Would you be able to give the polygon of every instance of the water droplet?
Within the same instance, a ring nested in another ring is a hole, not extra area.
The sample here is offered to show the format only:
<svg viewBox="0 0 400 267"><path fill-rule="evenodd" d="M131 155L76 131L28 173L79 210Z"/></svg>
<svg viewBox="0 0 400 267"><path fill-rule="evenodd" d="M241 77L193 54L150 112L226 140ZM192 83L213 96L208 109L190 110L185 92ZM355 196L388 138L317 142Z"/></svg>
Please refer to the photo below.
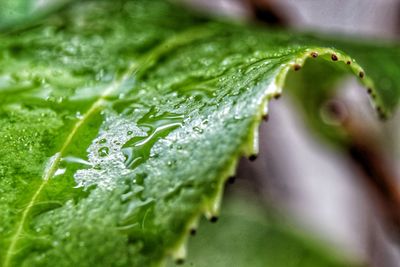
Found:
<svg viewBox="0 0 400 267"><path fill-rule="evenodd" d="M63 162L69 163L82 164L87 166L91 166L91 163L86 160L76 157L72 156L67 156L63 158L62 161Z"/></svg>
<svg viewBox="0 0 400 267"><path fill-rule="evenodd" d="M123 154L127 157L126 163L125 161L126 166L132 169L137 167L140 164L147 160L150 156L150 152L153 146L160 138L164 138L171 132L182 125L184 117L183 115L170 113L165 113L158 115L156 109L152 109L138 121L138 126L148 133L144 136L135 136L126 142L122 150Z"/></svg>
<svg viewBox="0 0 400 267"><path fill-rule="evenodd" d="M58 168L54 174L54 176L57 176L62 175L66 172L66 168L59 168L59 170Z"/></svg>
<svg viewBox="0 0 400 267"><path fill-rule="evenodd" d="M118 141L120 140L114 140L113 143L118 146L122 144Z"/></svg>
<svg viewBox="0 0 400 267"><path fill-rule="evenodd" d="M104 76L104 69L102 69L96 74L95 79L98 81L102 80L102 79Z"/></svg>
<svg viewBox="0 0 400 267"><path fill-rule="evenodd" d="M100 164L95 164L97 165L93 166L93 169L97 170L101 170L101 168Z"/></svg>
<svg viewBox="0 0 400 267"><path fill-rule="evenodd" d="M101 148L100 148L98 152L100 157L105 157L107 156L109 152L109 148L107 147L103 147Z"/></svg>
<svg viewBox="0 0 400 267"><path fill-rule="evenodd" d="M77 113L76 111L75 117L78 119L82 119L83 118L82 114L78 111Z"/></svg>
<svg viewBox="0 0 400 267"><path fill-rule="evenodd" d="M201 134L203 133L203 129L200 128L196 126L197 127L193 127L193 130L198 133Z"/></svg>

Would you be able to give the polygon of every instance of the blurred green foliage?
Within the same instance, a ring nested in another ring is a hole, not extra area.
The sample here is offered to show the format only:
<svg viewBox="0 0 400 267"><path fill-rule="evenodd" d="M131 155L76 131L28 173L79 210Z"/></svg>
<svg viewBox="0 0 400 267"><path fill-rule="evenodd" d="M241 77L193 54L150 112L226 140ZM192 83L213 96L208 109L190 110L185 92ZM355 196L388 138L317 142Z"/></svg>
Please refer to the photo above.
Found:
<svg viewBox="0 0 400 267"><path fill-rule="evenodd" d="M325 267L355 267L360 265L353 263L341 256L334 249L327 246L296 229L282 216L273 211L249 195L236 193L225 200L224 207L219 221L215 225L203 219L196 237L192 237L189 242L187 262L182 266L205 267ZM169 267L176 266L171 261Z"/></svg>

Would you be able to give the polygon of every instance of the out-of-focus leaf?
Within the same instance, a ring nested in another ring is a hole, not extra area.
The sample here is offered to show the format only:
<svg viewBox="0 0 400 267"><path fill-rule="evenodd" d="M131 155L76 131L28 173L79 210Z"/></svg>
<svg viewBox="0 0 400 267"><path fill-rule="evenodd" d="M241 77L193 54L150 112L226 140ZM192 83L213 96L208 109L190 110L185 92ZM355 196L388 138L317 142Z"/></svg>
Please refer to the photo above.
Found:
<svg viewBox="0 0 400 267"><path fill-rule="evenodd" d="M355 261L339 255L339 252L333 253L334 249L329 249L317 241L310 239L288 225L285 219L271 211L267 212L268 208L258 202L250 196L245 194L230 195L224 202L224 207L219 222L213 226L204 220L200 225L199 232L189 242L188 247L189 251L185 266L202 267L212 266L217 267L233 266L238 267L263 267L267 266L280 267L352 267L359 266ZM170 266L175 266L171 262Z"/></svg>
<svg viewBox="0 0 400 267"><path fill-rule="evenodd" d="M257 128L270 100L280 95L287 73L293 69L298 70L307 59L314 60L317 56L358 75L364 70L347 55L335 49L322 47L318 39L228 22L221 22L197 16L165 1L79 1L58 13L36 22L35 27L9 30L0 36L0 261L3 266L157 266L169 254L182 258L185 238L202 213L211 219L217 216L224 182L234 171L238 158L256 154L258 147ZM374 88L370 79L366 76L361 79L376 95L375 103L384 111L394 108L387 100L384 89Z"/></svg>
<svg viewBox="0 0 400 267"><path fill-rule="evenodd" d="M0 0L0 30L17 27L21 24L26 24L35 20L61 7L75 0Z"/></svg>
<svg viewBox="0 0 400 267"><path fill-rule="evenodd" d="M8 23L15 20L26 17L31 11L32 9L32 1L22 1L8 0L4 0L0 2L0 25L3 26Z"/></svg>

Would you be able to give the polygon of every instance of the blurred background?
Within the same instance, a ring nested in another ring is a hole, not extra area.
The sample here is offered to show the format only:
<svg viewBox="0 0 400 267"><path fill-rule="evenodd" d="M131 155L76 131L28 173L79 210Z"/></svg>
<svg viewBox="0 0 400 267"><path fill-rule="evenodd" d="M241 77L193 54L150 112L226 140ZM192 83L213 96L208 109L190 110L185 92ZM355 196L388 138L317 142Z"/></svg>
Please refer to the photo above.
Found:
<svg viewBox="0 0 400 267"><path fill-rule="evenodd" d="M342 127L340 120L361 121L353 138L363 141L357 143L364 156L372 158L373 163L361 160L355 154L353 148L334 146L316 134L307 124L302 113L289 94L284 93L282 98L270 105L269 121L260 126L260 153L255 163L243 158L239 166L235 184L227 187L220 220L215 226L204 221L199 228L198 236L190 240L187 266L355 266L400 267L400 253L397 218L400 207L393 204L379 182L372 181L371 168L383 169L383 183L398 196L400 172L400 112L386 122L379 120L369 103L366 95L354 78L348 78L337 84L338 93L334 100L335 122L325 118L321 119L333 127ZM205 12L263 24L267 27L285 27L293 30L330 35L347 35L354 39L398 40L400 36L400 1L394 0L194 0L184 0L185 4L195 7ZM321 106L321 116L324 116L324 106ZM376 147L365 151L366 147Z"/></svg>
<svg viewBox="0 0 400 267"><path fill-rule="evenodd" d="M260 153L254 163L244 158L240 162L235 183L227 185L221 216L215 225L203 220L196 235L189 240L188 258L183 266L210 267L323 267L327 266L356 267L400 267L400 141L400 111L387 121L379 120L365 93L354 78L347 78L335 85L338 93L334 98L321 106L321 123L325 123L331 131L346 131L353 141L350 145L337 145L324 138L314 129L307 124L306 115L290 94L284 92L283 97L270 105L269 120L260 126ZM380 42L385 40L398 41L400 37L400 0L174 0L206 13L228 18L248 21L267 27L277 27L335 36L346 35L355 40L371 39ZM70 0L44 0L26 1L0 0L0 27L14 22L27 15L50 5L55 8ZM18 10L9 14L10 9ZM176 265L171 261L170 266Z"/></svg>

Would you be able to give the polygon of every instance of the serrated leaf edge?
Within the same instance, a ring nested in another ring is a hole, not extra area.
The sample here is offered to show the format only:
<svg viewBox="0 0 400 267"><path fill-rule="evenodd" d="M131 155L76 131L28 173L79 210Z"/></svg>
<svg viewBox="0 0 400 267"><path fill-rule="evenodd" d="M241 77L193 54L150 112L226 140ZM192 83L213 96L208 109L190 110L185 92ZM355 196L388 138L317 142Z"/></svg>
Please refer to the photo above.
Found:
<svg viewBox="0 0 400 267"><path fill-rule="evenodd" d="M266 89L264 96L259 103L259 109L249 130L247 139L232 157L229 163L221 174L218 185L213 197L206 201L196 214L190 219L186 225L185 230L174 246L169 249L164 260L159 266L164 266L168 255L172 257L177 263L183 262L187 255L187 245L191 230L195 227L197 230L198 222L203 214L209 220L214 216L219 215L223 194L225 184L229 178L235 175L239 160L243 156L248 157L252 155L257 155L259 150L259 127L264 117L268 115L269 102L281 94L285 85L286 77L290 71L295 71L304 66L307 60L311 60L319 57L334 64L343 63L349 67L349 71L357 77L368 93L371 104L377 111L380 116L388 114L388 111L384 109L381 98L377 95L373 80L367 76L363 68L352 58L345 53L337 49L320 47L314 47L310 48L306 48L291 61L281 66L280 70L278 70L273 81L269 84L264 85Z"/></svg>

